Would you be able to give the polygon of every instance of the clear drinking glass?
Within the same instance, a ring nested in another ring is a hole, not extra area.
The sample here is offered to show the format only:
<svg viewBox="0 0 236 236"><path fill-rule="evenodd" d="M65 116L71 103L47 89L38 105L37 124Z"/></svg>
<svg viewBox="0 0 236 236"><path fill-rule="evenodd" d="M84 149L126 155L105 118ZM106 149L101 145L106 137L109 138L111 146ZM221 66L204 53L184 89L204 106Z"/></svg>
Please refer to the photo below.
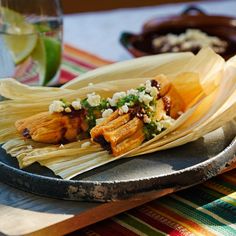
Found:
<svg viewBox="0 0 236 236"><path fill-rule="evenodd" d="M54 82L58 76L61 59L62 43L62 13L60 4L60 0L0 0L0 78L12 77L23 83L46 85Z"/></svg>

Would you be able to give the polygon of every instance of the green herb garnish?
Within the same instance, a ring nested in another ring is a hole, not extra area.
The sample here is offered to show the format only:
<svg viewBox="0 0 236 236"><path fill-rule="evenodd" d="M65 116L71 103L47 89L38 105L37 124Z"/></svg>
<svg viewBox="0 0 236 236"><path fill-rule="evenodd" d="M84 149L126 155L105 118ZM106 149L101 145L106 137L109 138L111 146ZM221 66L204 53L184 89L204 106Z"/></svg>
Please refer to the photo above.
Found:
<svg viewBox="0 0 236 236"><path fill-rule="evenodd" d="M128 103L130 105L128 106L133 106L139 102L139 97L137 95L131 94L129 95L128 95L120 99L117 103L117 107L119 108Z"/></svg>
<svg viewBox="0 0 236 236"><path fill-rule="evenodd" d="M146 91L144 90L147 89L143 86L136 89L140 92Z"/></svg>
<svg viewBox="0 0 236 236"><path fill-rule="evenodd" d="M157 129L157 125L156 123L152 121L152 122L145 124L143 128L145 136L145 139L148 140L152 139L154 136L162 132L164 129L161 130L161 131Z"/></svg>
<svg viewBox="0 0 236 236"><path fill-rule="evenodd" d="M110 106L107 100L106 99L102 99L98 107L99 110L104 110L110 107Z"/></svg>

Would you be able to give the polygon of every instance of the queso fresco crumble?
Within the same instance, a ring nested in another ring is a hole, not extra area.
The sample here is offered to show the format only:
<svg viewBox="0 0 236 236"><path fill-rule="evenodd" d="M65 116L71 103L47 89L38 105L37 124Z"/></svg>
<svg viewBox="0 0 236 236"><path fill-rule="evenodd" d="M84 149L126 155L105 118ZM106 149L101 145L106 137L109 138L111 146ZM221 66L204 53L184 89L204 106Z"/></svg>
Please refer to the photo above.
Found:
<svg viewBox="0 0 236 236"><path fill-rule="evenodd" d="M159 86L155 80L147 80L145 84L141 84L137 89L131 89L125 92L124 91L120 92L114 93L112 97L107 99L101 98L101 96L95 93L88 94L86 98L82 99L76 99L70 103L62 99L53 101L49 106L49 113L55 113L74 114L77 112L82 112L82 111L86 113L86 119L88 122L90 130L97 124L101 123L102 121L110 115L116 110L118 110L119 116L130 112L133 115L143 120L144 124L144 130L146 139L148 140L152 138L159 133L168 128L173 124L174 120L169 115L165 115L159 120L154 119L154 114L156 103L159 97Z"/></svg>

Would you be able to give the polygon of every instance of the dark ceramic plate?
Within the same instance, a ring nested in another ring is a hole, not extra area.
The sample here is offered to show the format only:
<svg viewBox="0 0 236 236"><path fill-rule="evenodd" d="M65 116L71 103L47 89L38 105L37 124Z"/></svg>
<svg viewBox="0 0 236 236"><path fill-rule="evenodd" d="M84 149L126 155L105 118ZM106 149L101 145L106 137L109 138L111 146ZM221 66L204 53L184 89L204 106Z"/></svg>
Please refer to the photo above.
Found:
<svg viewBox="0 0 236 236"><path fill-rule="evenodd" d="M225 52L221 54L226 60L236 54L236 29L235 24L236 18L230 17L213 15L209 15L205 14L202 10L194 6L190 6L183 12L179 15L170 16L162 17L158 17L150 20L144 24L142 32L139 34L134 34L129 32L125 32L121 34L120 39L121 44L134 56L137 57L156 54L159 53L153 48L152 43L153 39L166 34L171 33L176 34L180 34L191 28L198 29L206 33L211 36L216 36L228 43L228 46Z"/></svg>
<svg viewBox="0 0 236 236"><path fill-rule="evenodd" d="M73 200L98 201L111 201L131 198L136 199L145 194L168 188L174 189L174 191L191 186L204 181L218 174L231 164L236 159L235 155L236 151L236 124L232 122L223 127L213 132L196 141L187 144L180 147L143 156L116 161L81 175L69 181L63 180L56 176L48 169L43 167L38 164L34 164L24 170L20 170L16 160L10 156L6 154L4 150L0 148L0 181L4 182L19 189L41 195L55 198Z"/></svg>

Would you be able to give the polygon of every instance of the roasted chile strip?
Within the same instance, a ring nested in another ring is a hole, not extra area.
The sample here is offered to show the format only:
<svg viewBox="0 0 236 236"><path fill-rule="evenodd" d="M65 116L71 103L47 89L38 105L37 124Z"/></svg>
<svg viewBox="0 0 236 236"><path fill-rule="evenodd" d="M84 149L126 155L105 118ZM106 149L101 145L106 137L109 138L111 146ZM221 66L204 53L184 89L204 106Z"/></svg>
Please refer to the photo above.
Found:
<svg viewBox="0 0 236 236"><path fill-rule="evenodd" d="M76 117L80 117L84 115L85 117L86 111L85 109L77 110L76 110L71 106L68 107L71 109L71 112L68 113L64 111L63 110L62 114L68 116L72 118Z"/></svg>
<svg viewBox="0 0 236 236"><path fill-rule="evenodd" d="M129 109L129 111L131 115L131 119L135 118L133 117L139 117L137 118L143 119L144 113L142 110L141 106L137 105Z"/></svg>
<svg viewBox="0 0 236 236"><path fill-rule="evenodd" d="M29 129L25 128L22 133L22 135L26 138L30 139L31 137Z"/></svg>
<svg viewBox="0 0 236 236"><path fill-rule="evenodd" d="M62 144L66 144L70 142L64 137L67 131L67 128L63 127L65 128L62 128L60 132L61 132L61 138L62 136L60 143Z"/></svg>
<svg viewBox="0 0 236 236"><path fill-rule="evenodd" d="M166 112L167 115L170 115L171 102L169 97L165 96L163 97L162 98L164 104L164 108Z"/></svg>
<svg viewBox="0 0 236 236"><path fill-rule="evenodd" d="M151 80L151 85L152 87L156 87L158 90L159 92L161 88L161 85L158 81L154 80Z"/></svg>
<svg viewBox="0 0 236 236"><path fill-rule="evenodd" d="M101 146L103 148L111 153L111 149L112 151L111 147L110 143L109 143L105 140L104 136L100 135L94 138L94 142L99 143Z"/></svg>

